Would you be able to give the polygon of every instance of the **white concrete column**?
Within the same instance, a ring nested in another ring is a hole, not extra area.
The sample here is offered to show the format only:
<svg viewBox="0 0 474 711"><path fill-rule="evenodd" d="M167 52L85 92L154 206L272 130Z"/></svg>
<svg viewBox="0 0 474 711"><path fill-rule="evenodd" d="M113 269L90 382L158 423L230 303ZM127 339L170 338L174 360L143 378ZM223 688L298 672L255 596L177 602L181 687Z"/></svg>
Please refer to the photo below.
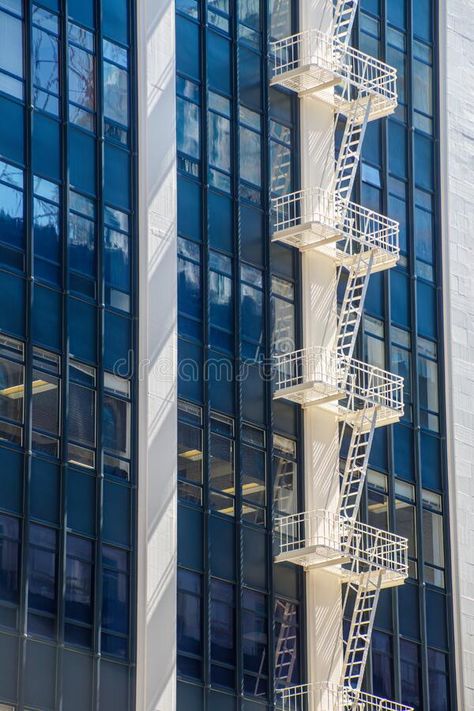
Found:
<svg viewBox="0 0 474 711"><path fill-rule="evenodd" d="M336 576L316 569L306 574L307 595L308 681L315 683L339 682L342 668L342 612L340 583ZM338 425L334 415L314 406L305 410L304 419L305 445L305 511L321 510L336 513L339 487L338 475ZM337 321L336 268L332 258L313 252L303 253L303 322L305 347L320 346L331 349L335 343ZM301 132L302 188L330 189L333 184L335 170L334 111L331 107L314 98L306 97L301 101ZM328 34L332 31L333 17L333 0L300 0L301 31L316 29Z"/></svg>
<svg viewBox="0 0 474 711"><path fill-rule="evenodd" d="M138 508L138 568L137 711L176 711L176 634L177 514L176 476L177 464L177 401L176 378L177 304L176 141L175 91L175 0L142 0L138 4L139 161L139 242L140 352Z"/></svg>
<svg viewBox="0 0 474 711"><path fill-rule="evenodd" d="M474 708L474 519L474 416L473 412L474 388L474 251L472 231L474 223L474 110L472 84L472 67L474 63L474 17L472 0L443 0L440 4L440 57L442 224L447 415L448 435L448 478L450 498L451 552L458 707L460 711L468 711Z"/></svg>

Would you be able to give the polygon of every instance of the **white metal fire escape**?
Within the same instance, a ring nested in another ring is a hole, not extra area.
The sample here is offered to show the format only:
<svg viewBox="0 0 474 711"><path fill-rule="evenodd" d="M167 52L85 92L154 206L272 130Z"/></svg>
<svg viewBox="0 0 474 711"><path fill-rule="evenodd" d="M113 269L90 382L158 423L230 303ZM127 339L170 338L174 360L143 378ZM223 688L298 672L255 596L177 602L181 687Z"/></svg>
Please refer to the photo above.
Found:
<svg viewBox="0 0 474 711"><path fill-rule="evenodd" d="M351 430L343 469L333 474L341 480L337 514L324 510L308 511L280 518L276 522L277 549L276 562L292 562L308 569L320 568L337 575L344 587L343 614L351 620L344 650L341 684L312 684L284 689L279 694L279 706L286 711L410 711L408 707L367 694L361 690L380 589L402 584L408 575L408 541L397 535L371 527L357 520L375 429L398 421L403 413L403 378L356 360L353 356L370 275L394 266L399 258L398 223L350 201L360 159L362 143L368 122L389 115L397 106L396 71L378 60L350 47L349 42L358 0L334 0L333 32L329 35L312 28L272 44L273 74L271 83L297 92L300 97L310 96L334 107L336 124L341 116L345 119L344 131L335 160L333 184L328 190L312 187L273 199L273 241L283 242L304 251L312 250L334 260L340 276L345 272L346 286L337 321L335 345L332 349L314 346L276 357L276 398L289 399L305 407L319 407L333 412L342 424L341 447L347 430Z"/></svg>

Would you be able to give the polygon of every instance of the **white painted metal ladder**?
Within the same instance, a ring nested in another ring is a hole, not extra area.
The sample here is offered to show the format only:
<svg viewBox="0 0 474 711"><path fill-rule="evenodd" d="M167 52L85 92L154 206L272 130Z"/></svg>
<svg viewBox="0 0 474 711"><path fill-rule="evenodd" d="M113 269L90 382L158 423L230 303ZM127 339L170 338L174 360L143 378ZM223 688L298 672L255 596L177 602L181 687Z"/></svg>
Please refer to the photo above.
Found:
<svg viewBox="0 0 474 711"><path fill-rule="evenodd" d="M362 684L370 646L371 637L382 580L382 570L375 573L370 570L359 575L357 582L349 582L346 587L345 604L345 609L349 606L351 596L355 595L354 605L350 627L345 650L341 682L344 686L359 691Z"/></svg>
<svg viewBox="0 0 474 711"><path fill-rule="evenodd" d="M288 687L292 679L297 659L298 650L297 647L296 624L296 611L292 603L276 600L276 606L282 608L282 617L281 626L277 641L275 655L275 682L278 688L281 684Z"/></svg>
<svg viewBox="0 0 474 711"><path fill-rule="evenodd" d="M334 36L343 44L347 45L349 42L358 6L358 0L335 0L334 21Z"/></svg>
<svg viewBox="0 0 474 711"><path fill-rule="evenodd" d="M356 520L359 509L368 466L370 453L376 424L377 408L365 402L360 415L352 425L352 432L340 488L338 507L339 512L342 517L352 522ZM341 437L341 441L346 428L345 423Z"/></svg>
<svg viewBox="0 0 474 711"><path fill-rule="evenodd" d="M356 257L354 263L349 267L346 286L338 320L336 343L337 352L346 358L351 359L354 353L359 328L373 262L373 250L361 251Z"/></svg>

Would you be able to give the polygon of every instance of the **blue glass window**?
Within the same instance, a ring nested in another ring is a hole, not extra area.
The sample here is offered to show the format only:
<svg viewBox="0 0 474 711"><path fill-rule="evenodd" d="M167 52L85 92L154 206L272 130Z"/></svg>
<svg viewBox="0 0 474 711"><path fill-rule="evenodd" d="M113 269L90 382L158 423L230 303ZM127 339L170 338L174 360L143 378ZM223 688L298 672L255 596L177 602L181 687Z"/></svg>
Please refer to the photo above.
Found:
<svg viewBox="0 0 474 711"><path fill-rule="evenodd" d="M262 158L261 153L261 116L241 106L240 113L240 176L242 180L260 188L262 178L261 174L262 170L261 165ZM254 201L259 201L259 195L255 195ZM255 193L250 193L251 197Z"/></svg>
<svg viewBox="0 0 474 711"><path fill-rule="evenodd" d="M96 148L94 138L81 131L72 126L69 132L69 153L70 183L73 187L93 195L96 191Z"/></svg>
<svg viewBox="0 0 474 711"><path fill-rule="evenodd" d="M0 597L1 601L13 604L18 604L19 588L20 541L19 520L10 516L0 515Z"/></svg>
<svg viewBox="0 0 474 711"><path fill-rule="evenodd" d="M242 357L257 360L260 358L263 339L264 318L263 313L264 298L263 291L263 275L261 271L242 263L241 268L241 309L242 331Z"/></svg>
<svg viewBox="0 0 474 711"><path fill-rule="evenodd" d="M127 128L129 123L128 78L128 54L125 49L105 39L103 45L104 62L103 66L104 82L104 115L106 119L106 125L105 129L107 137L125 143L127 139L127 131L122 128Z"/></svg>
<svg viewBox="0 0 474 711"><path fill-rule="evenodd" d="M33 5L32 61L33 85L33 98L35 107L53 115L58 115L59 111L59 46L58 39L59 25L57 16Z"/></svg>
<svg viewBox="0 0 474 711"><path fill-rule="evenodd" d="M295 318L294 285L290 282L275 276L272 279L272 301L273 333L272 342L274 351L278 354L285 353L289 353L295 350L296 346L296 327Z"/></svg>
<svg viewBox="0 0 474 711"><path fill-rule="evenodd" d="M93 0L69 0L68 7L69 16L81 24L91 27L94 27L94 9Z"/></svg>
<svg viewBox="0 0 474 711"><path fill-rule="evenodd" d="M129 608L129 554L125 551L104 544L102 549L103 573L102 598L102 648L105 654L124 658L128 657Z"/></svg>
<svg viewBox="0 0 474 711"><path fill-rule="evenodd" d="M60 411L61 395L60 378L60 358L55 354L36 347L33 351L34 367L32 378L32 404L33 448L55 457L59 454Z"/></svg>
<svg viewBox="0 0 474 711"><path fill-rule="evenodd" d="M448 662L447 655L433 649L428 649L428 672L430 703L430 711L449 711L451 707L449 693Z"/></svg>
<svg viewBox="0 0 474 711"><path fill-rule="evenodd" d="M434 186L434 158L433 143L431 139L415 131L414 147L415 161L415 182L417 186L429 190L433 190Z"/></svg>
<svg viewBox="0 0 474 711"><path fill-rule="evenodd" d="M235 492L235 444L233 439L234 433L234 424L233 419L214 413L211 420L211 426L209 458L209 484L212 490L210 494L210 507L226 515L233 516L235 512L234 500Z"/></svg>
<svg viewBox="0 0 474 711"><path fill-rule="evenodd" d="M209 284L210 317L211 325L210 342L214 347L227 351L231 351L233 346L233 337L232 333L234 324L233 301L232 259L216 252L211 251L209 255L209 263L210 269Z"/></svg>
<svg viewBox="0 0 474 711"><path fill-rule="evenodd" d="M407 141L406 130L404 126L393 120L388 120L389 134L389 169L391 173L401 178L406 178L407 174Z"/></svg>
<svg viewBox="0 0 474 711"><path fill-rule="evenodd" d="M42 636L53 637L55 633L57 595L56 590L57 560L57 535L55 530L34 524L30 528L29 557L29 574L28 601L29 612L28 621L28 631Z"/></svg>
<svg viewBox="0 0 474 711"><path fill-rule="evenodd" d="M180 333L199 340L202 338L202 296L200 256L200 246L183 238L178 239L178 301Z"/></svg>
<svg viewBox="0 0 474 711"><path fill-rule="evenodd" d="M418 645L403 639L400 639L400 654L402 698L403 703L413 707L415 711L420 711L422 698L420 672L420 651Z"/></svg>
<svg viewBox="0 0 474 711"><path fill-rule="evenodd" d="M230 72L231 64L230 51L231 45L229 41L225 38L210 30L207 35L208 47L208 78L210 88L228 95L231 95L231 77Z"/></svg>
<svg viewBox="0 0 474 711"><path fill-rule="evenodd" d="M130 403L106 393L104 396L103 411L103 426L104 448L109 452L118 456L128 458L130 455Z"/></svg>
<svg viewBox="0 0 474 711"><path fill-rule="evenodd" d="M268 641L266 596L260 593L245 588L242 593L242 638L244 673L244 694L251 696L266 696L268 689L268 662L267 647Z"/></svg>
<svg viewBox="0 0 474 711"><path fill-rule="evenodd" d="M202 663L201 659L203 654L202 641L202 584L200 574L178 569L177 631L178 663L178 674L200 679L202 672Z"/></svg>
<svg viewBox="0 0 474 711"><path fill-rule="evenodd" d="M94 298L96 294L95 280L96 276L96 237L95 214L95 202L71 190L70 197L69 231L68 235L69 251L70 284L72 290Z"/></svg>
<svg viewBox="0 0 474 711"><path fill-rule="evenodd" d="M23 171L0 160L0 260L8 266L22 270L24 265L24 257L22 253L24 249L24 219L23 196Z"/></svg>
<svg viewBox="0 0 474 711"><path fill-rule="evenodd" d="M389 699L393 698L393 671L392 648L392 640L390 636L379 631L374 630L372 637L373 694L383 698Z"/></svg>
<svg viewBox="0 0 474 711"><path fill-rule="evenodd" d="M2 335L0 341L0 440L6 441L21 445L23 440L24 402L24 384L25 380L24 359L24 347L22 343Z"/></svg>
<svg viewBox="0 0 474 711"><path fill-rule="evenodd" d="M93 620L93 612L92 607L94 582L93 545L91 541L69 534L67 538L66 551L66 577L65 610L66 621L65 626L65 638L69 643L89 647L91 643L91 628Z"/></svg>
<svg viewBox="0 0 474 711"><path fill-rule="evenodd" d="M231 162L231 132L230 111L230 101L216 93L210 92L209 97L208 130L210 176L209 174L210 183L226 192L230 192L231 186L230 182Z"/></svg>
<svg viewBox="0 0 474 711"><path fill-rule="evenodd" d="M69 71L68 75L69 87L69 118L72 122L89 130L94 130L94 114L96 101L94 43L94 38L92 34L80 26L69 23Z"/></svg>
<svg viewBox="0 0 474 711"><path fill-rule="evenodd" d="M104 197L107 203L127 210L130 208L130 183L131 179L130 162L130 153L106 141L104 155Z"/></svg>
<svg viewBox="0 0 474 711"><path fill-rule="evenodd" d="M126 312L130 312L130 291L131 287L130 280L130 251L129 216L125 213L114 208L106 207L104 216L105 228L105 242L104 246L105 268L105 282L106 304L115 308Z"/></svg>
<svg viewBox="0 0 474 711"><path fill-rule="evenodd" d="M0 9L0 91L10 94L18 98L23 98L23 29L21 19ZM15 4L7 8L21 16L21 6Z"/></svg>
<svg viewBox="0 0 474 711"><path fill-rule="evenodd" d="M96 410L95 381L95 369L73 360L70 366L69 403L69 461L78 464L90 467L94 467L95 459L93 450L96 440L95 424Z"/></svg>
<svg viewBox="0 0 474 711"><path fill-rule="evenodd" d="M179 164L181 169L195 176L199 176L200 144L200 118L201 114L200 105L200 91L198 85L193 82L178 77L177 82L177 148L179 153L183 154Z"/></svg>
<svg viewBox="0 0 474 711"><path fill-rule="evenodd" d="M246 520L253 523L264 525L265 521L265 513L263 509L266 505L267 488L266 465L266 454L264 450L248 444L241 444L240 451L242 496L244 500L242 516ZM244 436L248 436L248 431L255 429L246 426Z"/></svg>
<svg viewBox="0 0 474 711"><path fill-rule="evenodd" d="M233 585L213 578L211 582L210 625L211 657L212 662L211 676L215 682L221 685L234 687L235 646L234 589ZM219 662L228 667L218 666Z"/></svg>
<svg viewBox="0 0 474 711"><path fill-rule="evenodd" d="M106 0L102 3L103 13L103 28L104 34L113 38L124 44L128 43L128 0Z"/></svg>
<svg viewBox="0 0 474 711"><path fill-rule="evenodd" d="M247 106L255 110L261 110L262 106L262 90L261 92L262 80L261 55L241 45L239 49L239 88L240 100Z"/></svg>
<svg viewBox="0 0 474 711"><path fill-rule="evenodd" d="M273 440L273 494L275 510L282 515L290 515L298 511L298 482L296 456L296 442L280 435L275 434Z"/></svg>
<svg viewBox="0 0 474 711"><path fill-rule="evenodd" d="M282 195L287 194L291 191L293 174L292 166L293 144L292 146L293 139L292 132L290 128L272 119L270 122L270 132L271 136L270 151L271 173L271 190L274 195Z"/></svg>
<svg viewBox="0 0 474 711"><path fill-rule="evenodd" d="M32 162L34 172L40 175L56 181L60 181L60 125L56 120L40 112L36 112L33 116L33 151Z"/></svg>
<svg viewBox="0 0 474 711"><path fill-rule="evenodd" d="M388 18L389 23L393 24L401 29L406 29L406 0L388 0L388 4L387 8Z"/></svg>
<svg viewBox="0 0 474 711"><path fill-rule="evenodd" d="M433 16L433 5L432 0L416 0L413 4L413 13L414 35L427 42L431 42L433 29L432 30Z"/></svg>
<svg viewBox="0 0 474 711"><path fill-rule="evenodd" d="M177 56L176 58L177 70L188 76L199 80L201 72L200 71L200 38L198 26L193 22L178 15L176 18L176 35L179 39L176 49Z"/></svg>
<svg viewBox="0 0 474 711"><path fill-rule="evenodd" d="M61 272L60 268L61 260L60 230L59 185L38 177L34 181L34 237L35 259L35 271L38 278L52 283L59 286L61 282Z"/></svg>
<svg viewBox="0 0 474 711"><path fill-rule="evenodd" d="M203 453L202 412L201 407L180 401L178 412L179 417L178 424L178 494L181 499L190 501L202 505L203 463Z"/></svg>
<svg viewBox="0 0 474 711"><path fill-rule="evenodd" d="M298 684L300 680L300 646L299 623L299 609L297 604L280 598L275 599L275 644L276 648L275 653L275 688L287 688Z"/></svg>
<svg viewBox="0 0 474 711"><path fill-rule="evenodd" d="M426 339L418 338L418 380L420 407L420 418L422 426L435 431L439 431L439 397L438 380L437 349L436 344Z"/></svg>

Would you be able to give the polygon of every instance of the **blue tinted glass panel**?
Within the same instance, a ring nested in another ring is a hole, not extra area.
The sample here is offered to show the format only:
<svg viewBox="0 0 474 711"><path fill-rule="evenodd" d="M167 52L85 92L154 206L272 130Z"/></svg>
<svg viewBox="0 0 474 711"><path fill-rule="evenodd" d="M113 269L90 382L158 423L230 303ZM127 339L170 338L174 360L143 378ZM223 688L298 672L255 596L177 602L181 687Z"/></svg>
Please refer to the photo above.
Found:
<svg viewBox="0 0 474 711"><path fill-rule="evenodd" d="M104 193L106 201L111 204L128 209L130 205L130 158L129 153L106 143L105 148L105 189Z"/></svg>
<svg viewBox="0 0 474 711"><path fill-rule="evenodd" d="M388 124L389 130L389 168L390 172L399 177L405 178L407 174L407 144L406 131L405 127L395 121L389 120Z"/></svg>
<svg viewBox="0 0 474 711"><path fill-rule="evenodd" d="M208 34L208 75L210 88L224 93L228 95L231 94L230 61L230 42L224 38L211 31Z"/></svg>
<svg viewBox="0 0 474 711"><path fill-rule="evenodd" d="M53 529L32 525L29 553L29 581L28 600L29 608L44 613L55 614L56 610L56 533Z"/></svg>
<svg viewBox="0 0 474 711"><path fill-rule="evenodd" d="M232 203L229 198L213 191L209 191L208 196L208 237L210 246L215 247L221 250L232 251L233 234L232 227L233 223L232 214Z"/></svg>
<svg viewBox="0 0 474 711"><path fill-rule="evenodd" d="M123 545L129 545L130 541L130 522L131 518L130 503L130 489L124 486L116 485L110 482L104 482L104 509L103 513L104 517L103 532L104 539Z"/></svg>
<svg viewBox="0 0 474 711"><path fill-rule="evenodd" d="M399 325L409 327L410 323L409 280L405 275L397 270L392 270L390 274L390 288L391 294L392 320Z"/></svg>
<svg viewBox="0 0 474 711"><path fill-rule="evenodd" d="M60 180L60 145L59 126L58 122L39 113L36 113L33 122L33 169L35 173L56 180Z"/></svg>
<svg viewBox="0 0 474 711"><path fill-rule="evenodd" d="M121 317L109 311L105 311L105 341L104 364L107 369L113 372L118 372L123 377L128 376L133 366L133 359L131 355L131 323L129 319Z"/></svg>
<svg viewBox="0 0 474 711"><path fill-rule="evenodd" d="M128 0L103 0L102 7L103 19L102 21L104 34L112 39L116 39L126 45L128 41Z"/></svg>
<svg viewBox="0 0 474 711"><path fill-rule="evenodd" d="M23 249L24 245L23 197L23 191L0 182L0 240L11 247ZM6 168L4 163L5 169L0 171L0 179Z"/></svg>
<svg viewBox="0 0 474 711"><path fill-rule="evenodd" d="M67 483L67 510L68 526L73 530L89 535L95 535L95 525L96 527L95 517L96 481L94 477L69 469Z"/></svg>
<svg viewBox="0 0 474 711"><path fill-rule="evenodd" d="M418 332L422 335L432 338L436 338L437 334L437 306L436 289L428 284L418 281L417 286L417 305L418 327Z"/></svg>
<svg viewBox="0 0 474 711"><path fill-rule="evenodd" d="M71 186L75 187L89 194L94 194L96 190L95 179L96 181L95 160L95 142L92 137L77 129L70 127L69 132L69 160L70 180Z"/></svg>
<svg viewBox="0 0 474 711"><path fill-rule="evenodd" d="M93 0L69 0L68 5L68 10L69 16L80 23L89 27L93 27L95 23L94 12L94 7Z"/></svg>
<svg viewBox="0 0 474 711"><path fill-rule="evenodd" d="M25 282L21 279L9 274L5 272L0 272L0 329L20 336L24 335L25 329Z"/></svg>
<svg viewBox="0 0 474 711"><path fill-rule="evenodd" d="M178 230L181 235L199 241L202 239L202 220L201 193L199 185L196 183L178 176Z"/></svg>
<svg viewBox="0 0 474 711"><path fill-rule="evenodd" d="M406 0L388 0L387 7L388 19L389 23L390 23L401 29L406 29Z"/></svg>
<svg viewBox="0 0 474 711"><path fill-rule="evenodd" d="M34 236L35 258L35 268L36 276L52 283L57 286L60 286L61 275L60 268L61 255L60 234L60 215L59 206L45 200L35 197L34 200Z"/></svg>
<svg viewBox="0 0 474 711"><path fill-rule="evenodd" d="M77 299L70 298L69 303L70 335L70 351L72 355L85 360L95 362L97 357L97 346L96 342L97 332L97 317L95 307Z"/></svg>
<svg viewBox="0 0 474 711"><path fill-rule="evenodd" d="M413 4L413 11L414 15L413 19L414 29L414 35L428 42L432 42L432 23L433 19L432 12L433 4L431 0L416 0Z"/></svg>
<svg viewBox="0 0 474 711"><path fill-rule="evenodd" d="M34 291L33 318L33 336L34 340L42 344L58 349L61 347L61 296L59 292L36 285Z"/></svg>
<svg viewBox="0 0 474 711"><path fill-rule="evenodd" d="M0 155L18 162L23 162L24 150L24 111L22 105L18 104L0 96L0 114L2 117L2 129L0 132Z"/></svg>
<svg viewBox="0 0 474 711"><path fill-rule="evenodd" d="M432 140L422 135L415 132L415 179L416 185L432 191L434 185L434 167L433 144Z"/></svg>
<svg viewBox="0 0 474 711"><path fill-rule="evenodd" d="M177 70L194 78L200 79L200 43L198 26L192 22L180 16L176 16L176 36L180 38L177 44Z"/></svg>
<svg viewBox="0 0 474 711"><path fill-rule="evenodd" d="M3 515L0 515L0 599L12 603L18 603L19 583L19 557L20 553L19 536L19 523L18 519Z"/></svg>
<svg viewBox="0 0 474 711"><path fill-rule="evenodd" d="M30 510L32 515L46 522L57 524L59 521L59 492L60 470L58 466L52 463L37 458L33 458L32 463L32 470L30 488ZM43 495L46 490L48 492L48 496Z"/></svg>
<svg viewBox="0 0 474 711"><path fill-rule="evenodd" d="M241 101L246 105L252 108L261 109L262 101L261 80L261 56L244 47L240 47L239 56L239 84Z"/></svg>
<svg viewBox="0 0 474 711"><path fill-rule="evenodd" d="M120 569L122 565L127 559L128 554L124 551L120 551L116 549L112 549L108 546L104 546L104 554L107 555L107 564L103 572L103 597L102 606L103 624L104 628L112 632L124 634L128 634L129 624L129 587L128 574L127 570Z"/></svg>
<svg viewBox="0 0 474 711"><path fill-rule="evenodd" d="M393 672L392 649L392 641L390 636L378 631L374 631L372 638L372 654L373 676L373 693L380 697L389 699L393 698Z"/></svg>

